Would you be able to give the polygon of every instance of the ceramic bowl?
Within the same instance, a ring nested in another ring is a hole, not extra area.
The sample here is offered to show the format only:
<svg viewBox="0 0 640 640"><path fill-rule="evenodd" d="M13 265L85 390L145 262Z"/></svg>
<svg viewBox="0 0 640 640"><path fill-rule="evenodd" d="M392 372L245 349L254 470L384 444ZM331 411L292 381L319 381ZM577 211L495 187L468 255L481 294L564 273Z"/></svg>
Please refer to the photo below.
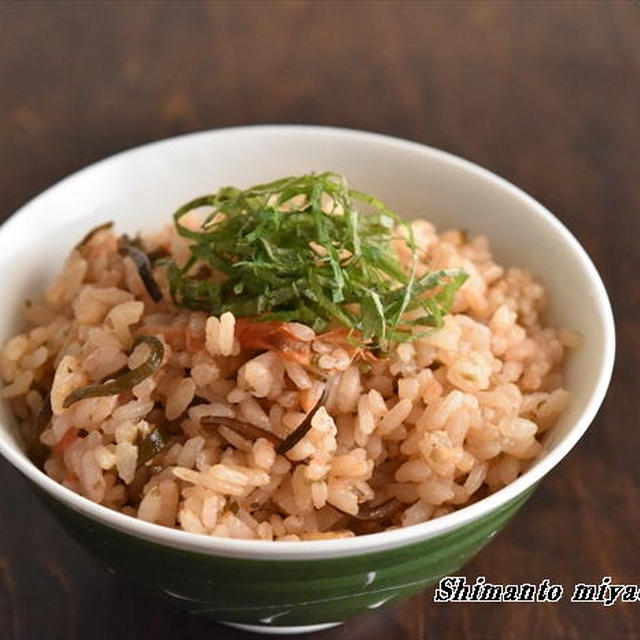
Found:
<svg viewBox="0 0 640 640"><path fill-rule="evenodd" d="M167 595L191 612L252 629L301 632L322 628L414 594L447 574L455 572L499 531L531 494L538 482L566 455L587 429L603 399L610 377L614 355L614 326L608 297L596 269L576 239L547 209L516 187L488 171L455 156L419 144L365 132L306 126L254 126L202 132L150 144L103 160L63 180L21 208L0 228L0 269L3 276L3 304L0 310L0 341L19 329L19 306L25 297L39 293L60 267L68 251L87 230L106 220L114 220L121 231L151 230L169 221L170 214L183 202L227 184L245 186L292 174L329 169L345 175L358 189L376 194L405 217L425 216L441 228L460 228L488 235L498 262L527 268L542 278L550 295L550 321L580 331L584 341L566 365L566 383L573 396L571 405L544 443L543 452L520 478L491 496L441 518L402 529L349 539L297 542L273 542L218 539L157 526L112 511L91 502L51 480L27 459L8 408L0 407L0 453L25 475L68 532L112 569Z"/></svg>

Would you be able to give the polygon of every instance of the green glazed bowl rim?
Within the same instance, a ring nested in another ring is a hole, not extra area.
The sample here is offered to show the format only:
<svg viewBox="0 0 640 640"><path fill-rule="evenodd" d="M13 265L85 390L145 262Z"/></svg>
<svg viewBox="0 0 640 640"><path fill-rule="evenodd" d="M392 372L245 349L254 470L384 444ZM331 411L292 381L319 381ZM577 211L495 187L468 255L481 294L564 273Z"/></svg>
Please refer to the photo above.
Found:
<svg viewBox="0 0 640 640"><path fill-rule="evenodd" d="M256 125L203 131L154 142L119 153L91 165L67 177L37 196L18 210L0 229L0 237L15 233L34 209L38 209L50 198L116 163L125 163L134 156L148 156L165 151L173 145L183 145L195 142L215 142L233 136L247 140L264 138L273 140L274 136L291 136L310 141L321 137L341 143L381 145L398 153L412 152L428 156L432 162L448 164L452 170L485 182L519 204L560 238L565 248L579 264L582 275L587 281L598 312L603 338L593 388L582 412L561 440L515 481L484 499L439 518L407 527L375 534L343 539L293 542L276 542L219 538L177 530L142 521L98 505L57 483L33 465L13 439L0 436L0 453L29 479L55 499L86 516L120 531L167 546L214 555L273 560L305 560L365 554L406 545L451 531L498 509L533 486L565 457L582 436L595 416L604 398L612 373L615 350L615 331L612 310L604 285L589 256L568 229L540 203L511 183L476 164L444 151L414 142L366 131L307 125Z"/></svg>

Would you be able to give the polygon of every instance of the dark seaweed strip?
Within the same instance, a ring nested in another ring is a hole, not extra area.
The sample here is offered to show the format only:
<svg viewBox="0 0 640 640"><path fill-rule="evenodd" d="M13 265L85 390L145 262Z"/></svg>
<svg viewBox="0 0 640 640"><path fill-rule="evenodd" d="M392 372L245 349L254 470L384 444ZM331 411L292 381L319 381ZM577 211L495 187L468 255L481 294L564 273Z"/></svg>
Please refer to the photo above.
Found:
<svg viewBox="0 0 640 640"><path fill-rule="evenodd" d="M404 505L395 498L391 498L377 506L373 507L365 503L360 508L358 514L351 516L360 521L384 521L391 517L400 511Z"/></svg>
<svg viewBox="0 0 640 640"><path fill-rule="evenodd" d="M380 530L380 525L389 520L406 506L395 498L391 498L373 508L366 503L362 505L355 515L346 512L332 504L331 507L345 516L336 523L340 527L345 527L353 530L355 534L373 533L377 530Z"/></svg>
<svg viewBox="0 0 640 640"><path fill-rule="evenodd" d="M151 424L157 423L155 427L143 438L138 440L138 467L142 466L147 462L160 453L168 446L171 436L176 435L181 433L181 423L184 416L178 418L170 421L166 421L164 411L158 402L154 408L147 416L146 419Z"/></svg>
<svg viewBox="0 0 640 640"><path fill-rule="evenodd" d="M231 418L210 416L204 416L199 423L204 426L224 426L230 429L242 437L249 440L256 440L260 438L266 439L277 447L281 445L282 441L278 436L254 425Z"/></svg>
<svg viewBox="0 0 640 640"><path fill-rule="evenodd" d="M23 437L27 448L27 452L34 464L41 466L47 458L48 453L48 449L40 440L41 435L51 421L53 415L49 392L43 399L42 406L32 421L22 432Z"/></svg>
<svg viewBox="0 0 640 640"><path fill-rule="evenodd" d="M98 232L103 230L110 229L115 224L111 221L107 222L99 225L90 230L76 245L75 248L77 250L81 248L88 243L91 238Z"/></svg>
<svg viewBox="0 0 640 640"><path fill-rule="evenodd" d="M129 256L135 264L141 279L146 289L150 296L155 302L159 302L163 297L159 286L153 275L150 261L147 255L138 248L132 245L125 236L121 242L121 252Z"/></svg>
<svg viewBox="0 0 640 640"><path fill-rule="evenodd" d="M138 456L137 461L138 467L143 465L165 449L168 443L170 435L168 430L165 424L159 424L144 437L138 444Z"/></svg>
<svg viewBox="0 0 640 640"><path fill-rule="evenodd" d="M134 349L139 343L143 342L149 346L150 352L148 359L141 365L116 378L104 383L85 386L75 390L66 397L63 403L63 408L68 408L76 402L88 398L115 395L125 390L130 389L154 373L161 365L164 355L164 348L162 342L153 336L141 335L135 338L133 345Z"/></svg>
<svg viewBox="0 0 640 640"><path fill-rule="evenodd" d="M308 432L310 430L313 417L326 400L328 393L326 386L322 395L316 404L307 415L301 424L280 443L276 448L276 453L280 454L284 454L296 445Z"/></svg>

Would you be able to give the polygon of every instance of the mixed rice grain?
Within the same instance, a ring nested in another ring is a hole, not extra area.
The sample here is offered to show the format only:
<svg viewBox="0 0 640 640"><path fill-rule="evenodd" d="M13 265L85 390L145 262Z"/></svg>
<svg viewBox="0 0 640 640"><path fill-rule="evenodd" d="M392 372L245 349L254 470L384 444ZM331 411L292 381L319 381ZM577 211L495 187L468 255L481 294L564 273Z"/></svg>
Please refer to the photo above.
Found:
<svg viewBox="0 0 640 640"><path fill-rule="evenodd" d="M89 499L146 521L207 535L262 540L303 540L335 538L423 522L464 506L512 482L542 450L541 438L569 404L569 395L562 385L562 366L567 350L579 344L575 333L543 325L546 296L543 286L525 270L501 267L493 261L486 237L466 238L455 230L438 235L431 224L422 220L411 223L421 257L433 269L462 268L469 274L440 330L394 347L389 357L363 359L343 335L318 335L306 324L286 324L287 339L299 342L310 353L307 363L276 349L248 348L242 343L238 320L229 312L217 317L174 307L162 268L153 270L164 298L156 303L148 294L130 258L119 253L117 239L108 227L98 231L72 253L42 300L25 306L25 329L5 343L1 356L2 393L25 429L33 423L50 393L52 418L39 438L49 452L43 468L50 477ZM111 397L81 399L65 409L64 402L70 392L122 370L138 368L149 355L143 343L132 350L135 335L154 335L164 345L163 363L151 376ZM163 251L180 261L187 254L185 240L169 230L141 240L143 250ZM289 450L278 454L275 444L299 427L324 393L325 403L311 418L309 431ZM391 500L399 506L385 520L363 523L354 516ZM253 438L227 424L214 425L216 417L247 423L273 436ZM166 431L160 448L141 464L141 447L154 432Z"/></svg>

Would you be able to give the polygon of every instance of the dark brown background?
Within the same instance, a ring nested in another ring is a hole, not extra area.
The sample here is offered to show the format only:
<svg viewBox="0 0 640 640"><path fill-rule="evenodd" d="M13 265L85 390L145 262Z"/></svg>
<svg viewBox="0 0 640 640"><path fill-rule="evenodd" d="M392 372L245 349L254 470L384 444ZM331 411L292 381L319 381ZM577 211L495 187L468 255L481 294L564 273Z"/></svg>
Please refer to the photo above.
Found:
<svg viewBox="0 0 640 640"><path fill-rule="evenodd" d="M640 389L639 257L640 63L640 4L636 2L393 3L265 2L250 3L5 3L0 5L0 215L4 217L54 181L99 158L148 141L193 130L251 123L321 123L373 130L417 140L460 154L515 182L544 203L573 230L600 269L616 310L619 344L617 365L610 393L590 432L498 539L465 568L470 579L481 574L495 582L536 582L547 576L570 591L574 583L612 575L614 581L640 583L639 427L634 396ZM112 576L67 537L35 501L22 478L4 462L0 466L0 639L97 639L242 638L246 634L186 616ZM567 597L556 605L434 605L431 591L393 608L380 610L316 637L340 640L492 638L640 638L640 603L613 606L572 605Z"/></svg>

